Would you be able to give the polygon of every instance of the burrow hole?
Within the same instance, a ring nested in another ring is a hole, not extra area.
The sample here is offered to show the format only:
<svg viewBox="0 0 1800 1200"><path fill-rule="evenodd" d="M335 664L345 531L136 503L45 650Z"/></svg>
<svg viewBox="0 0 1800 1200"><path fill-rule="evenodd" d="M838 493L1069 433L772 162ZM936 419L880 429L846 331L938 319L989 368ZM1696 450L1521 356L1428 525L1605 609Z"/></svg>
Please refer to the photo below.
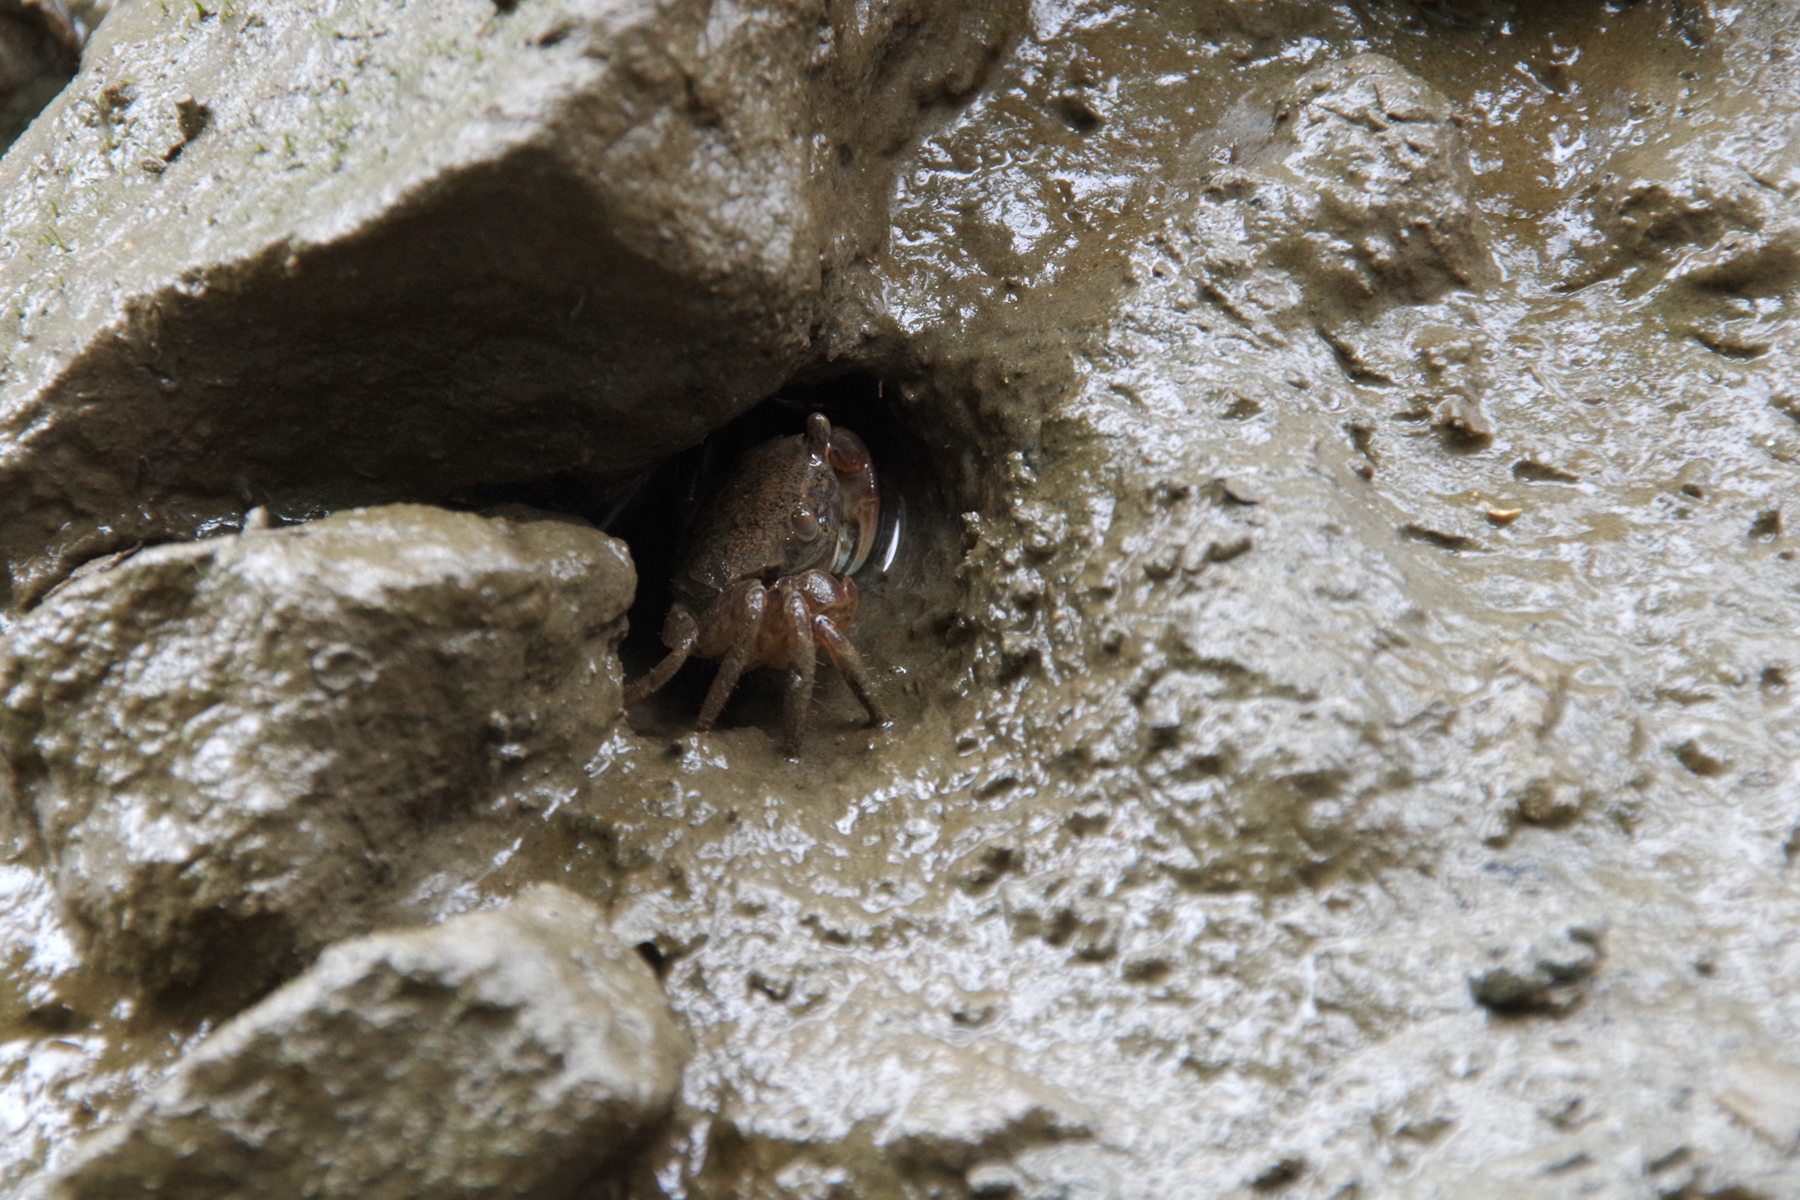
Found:
<svg viewBox="0 0 1800 1200"><path fill-rule="evenodd" d="M953 599L949 586L960 544L939 462L909 416L900 388L867 374L851 374L817 384L786 387L690 449L673 455L644 474L602 513L583 513L630 547L640 580L621 657L628 680L650 669L666 653L660 636L671 598L669 585L693 523L745 451L769 439L801 433L808 415L815 411L858 434L869 448L882 492L881 521L874 549L856 577L862 600L852 637L870 663L885 700L903 711L908 679L932 668ZM692 661L656 696L631 715L633 725L645 734L674 736L691 727L716 669L712 661ZM775 671L748 674L724 712L719 727L779 727L782 681ZM859 709L835 671L821 667L814 725L856 721Z"/></svg>

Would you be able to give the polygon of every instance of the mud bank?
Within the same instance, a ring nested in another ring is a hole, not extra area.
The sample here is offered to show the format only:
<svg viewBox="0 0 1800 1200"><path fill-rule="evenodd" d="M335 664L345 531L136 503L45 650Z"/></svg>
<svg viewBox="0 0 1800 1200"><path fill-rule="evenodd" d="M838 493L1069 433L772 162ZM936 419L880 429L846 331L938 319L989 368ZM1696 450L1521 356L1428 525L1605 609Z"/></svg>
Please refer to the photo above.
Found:
<svg viewBox="0 0 1800 1200"><path fill-rule="evenodd" d="M43 596L79 562L141 542L297 537L325 512L380 499L471 509L517 499L566 513L552 540L596 564L623 537L644 581L617 663L617 587L578 627L509 626L508 663L599 645L592 705L562 704L545 743L483 729L472 698L422 759L499 764L514 745L560 781L396 813L356 905L308 932L319 876L296 883L298 930L251 964L207 949L257 927L228 855L200 858L174 895L220 895L206 920L157 920L157 952L187 964L173 983L118 964L44 819L43 750L14 754L0 1067L14 1183L77 1161L76 1135L136 1119L158 1078L183 1079L326 941L464 919L544 882L585 896L651 965L694 1050L663 1123L643 1124L584 1194L654 1197L1788 1196L1800 1189L1800 1010L1795 1006L1797 561L1787 526L1800 448L1791 307L1799 275L1795 15L1787 4L1199 3L1154 11L1105 4L714 11L522 2L346 11L306 26L289 6L198 15L129 4L105 24L81 74L0 164L9 242L1 545L14 582L8 653L29 673L34 635L70 599L129 618L132 558ZM667 460L714 429L725 456L813 405L866 434L902 521L864 576L857 634L896 726L872 732L829 671L798 763L779 752L779 688L749 686L714 733L688 735L706 664L620 724L611 686L655 657L656 590L705 454ZM277 171L261 158L323 119L281 107L303 32L344 135L341 161ZM60 757L96 808L208 763L178 738L121 784L114 756ZM117 172L98 105L135 54L129 114L165 169ZM31 744L63 745L179 690L142 672L129 710L73 706ZM209 698L267 722L323 685L295 677ZM360 652L417 644L420 606L388 603ZM384 124L393 87L439 102L417 136ZM212 646L206 606L233 584L184 585L183 630ZM289 722L278 744L318 755L341 745L329 728ZM243 823L255 789L216 786L221 819ZM438 608L490 639L444 573ZM184 100L208 105L207 128L170 141ZM524 574L580 591L548 548ZM236 534L257 504L298 528ZM328 648L297 618L294 662ZM504 671L482 682L530 709Z"/></svg>

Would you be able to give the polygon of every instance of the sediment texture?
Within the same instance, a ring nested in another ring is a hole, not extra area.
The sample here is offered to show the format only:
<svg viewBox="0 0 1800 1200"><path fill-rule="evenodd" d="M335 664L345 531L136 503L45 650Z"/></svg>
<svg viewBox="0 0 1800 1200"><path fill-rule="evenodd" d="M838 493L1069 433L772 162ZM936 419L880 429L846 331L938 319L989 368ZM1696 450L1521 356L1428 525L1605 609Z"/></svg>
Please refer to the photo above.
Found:
<svg viewBox="0 0 1800 1200"><path fill-rule="evenodd" d="M10 795L39 842L63 904L81 929L90 963L151 986L201 975L210 956L262 943L265 956L307 953L355 929L370 895L401 877L424 831L474 807L503 801L542 809L571 795L620 708L616 648L634 582L623 547L595 530L562 520L488 519L412 505L349 511L311 524L148 549L67 583L13 627L1 671L0 745Z"/></svg>
<svg viewBox="0 0 1800 1200"><path fill-rule="evenodd" d="M1796 229L1799 17L1787 3L1238 2L698 9L520 2L344 9L328 17L122 8L75 83L1 165L17 341L0 400L0 552L13 569L12 669L40 671L32 633L134 558L29 605L78 561L130 540L236 527L255 501L302 518L372 493L471 506L520 481L605 524L617 480L781 387L773 424L816 404L869 439L902 535L862 576L854 631L896 726L872 732L828 670L799 762L779 753L779 693L746 684L716 731L690 733L709 667L699 664L615 729L606 709L566 790L542 801L471 803L410 831L360 918L391 928L432 923L552 880L592 900L657 969L695 1048L666 1123L629 1139L599 1197L1643 1197L1775 1200L1800 1192L1800 1009L1794 1002L1795 713ZM62 1170L77 1133L128 1128L133 1105L247 1003L238 964L208 957L174 999L95 971L97 947L57 907L68 875L26 831L0 876L9 899L0 1083L19 1117L6 1180ZM623 524L640 564L680 541L682 489L649 484ZM285 100L287 47L312 48L318 108L359 124L336 145ZM111 755L69 756L65 787L107 812ZM166 56L90 126L77 115L155 51ZM656 611L622 646L628 674L656 658ZM444 578L466 629L488 628L477 588ZM194 883L241 910L237 877L202 864ZM424 741L421 761L459 762L468 740ZM48 812L28 771L13 785L18 812ZM132 711L103 697L79 716L98 729ZM397 129L400 87L435 103ZM131 116L122 160L94 132ZM339 639L301 628L296 663ZM162 884L116 918L161 912Z"/></svg>
<svg viewBox="0 0 1800 1200"><path fill-rule="evenodd" d="M87 46L82 75L44 112L1 169L0 391L0 542L20 601L31 600L75 561L140 540L190 535L266 503L279 515L306 516L355 502L435 499L469 487L570 474L616 484L773 391L806 357L837 271L880 242L892 157L936 103L973 89L1017 23L1008 7L906 2L857 18L778 3L714 22L706 5L577 0L522 5L456 0L436 5L272 3L246 9L151 3L121 7Z"/></svg>
<svg viewBox="0 0 1800 1200"><path fill-rule="evenodd" d="M363 937L334 946L304 975L232 1020L185 1056L162 1083L103 1135L81 1147L63 1171L26 1189L33 1200L92 1200L124 1194L170 1197L294 1196L423 1200L466 1196L567 1197L595 1181L610 1155L663 1113L674 1093L687 1047L648 968L630 948L615 941L595 907L560 888L541 885L498 910L460 916L428 930Z"/></svg>

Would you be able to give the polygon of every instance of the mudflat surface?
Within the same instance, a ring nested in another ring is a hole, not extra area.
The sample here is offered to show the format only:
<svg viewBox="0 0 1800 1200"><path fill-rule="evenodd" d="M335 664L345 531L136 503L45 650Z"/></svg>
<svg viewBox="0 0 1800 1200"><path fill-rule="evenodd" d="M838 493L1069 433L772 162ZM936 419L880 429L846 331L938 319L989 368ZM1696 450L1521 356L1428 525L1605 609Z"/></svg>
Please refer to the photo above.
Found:
<svg viewBox="0 0 1800 1200"><path fill-rule="evenodd" d="M378 925L438 920L550 880L599 902L626 943L645 943L696 1046L674 1117L629 1187L638 1196L1784 1197L1800 1190L1795 762L1800 567L1789 526L1800 441L1791 292L1800 282L1800 164L1790 147L1800 82L1782 47L1800 25L1789 5L1440 3L1041 5L975 84L935 107L898 171L886 247L857 260L792 394L830 394L834 421L907 431L869 441L907 513L893 561L865 572L857 633L897 725L871 732L829 670L800 761L780 755L777 689L750 687L711 734L686 735L707 666L616 727L596 726L584 785L549 805L498 805L421 838L417 885L368 918ZM12 1179L118 1109L224 1012L159 1005L83 972L40 870L25 850L5 870L10 1038L0 1048ZM624 665L636 674L656 652L640 612Z"/></svg>

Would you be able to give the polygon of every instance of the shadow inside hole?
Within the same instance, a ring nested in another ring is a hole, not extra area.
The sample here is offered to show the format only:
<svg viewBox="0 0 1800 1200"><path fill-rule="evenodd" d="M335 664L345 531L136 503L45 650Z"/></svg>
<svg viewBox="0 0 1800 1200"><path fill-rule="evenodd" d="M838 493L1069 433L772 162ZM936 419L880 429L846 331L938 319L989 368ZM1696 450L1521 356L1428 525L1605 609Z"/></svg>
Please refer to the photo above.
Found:
<svg viewBox="0 0 1800 1200"><path fill-rule="evenodd" d="M816 411L860 436L869 449L881 491L881 519L873 551L856 577L862 601L851 636L878 675L895 663L867 652L869 628L880 623L884 592L922 587L931 568L920 550L947 526L949 507L926 450L898 403L898 390L867 374L854 374L806 387L789 387L714 433L698 446L671 457L639 479L621 502L599 519L604 529L629 544L640 579L621 656L627 680L643 675L667 653L660 636L671 600L670 583L695 520L747 450L768 440L802 433L807 415ZM717 669L713 660L693 660L635 713L633 723L645 732L674 736L691 727ZM724 728L752 725L777 729L784 682L777 671L747 673L718 723ZM821 656L818 696L837 706L849 693Z"/></svg>

